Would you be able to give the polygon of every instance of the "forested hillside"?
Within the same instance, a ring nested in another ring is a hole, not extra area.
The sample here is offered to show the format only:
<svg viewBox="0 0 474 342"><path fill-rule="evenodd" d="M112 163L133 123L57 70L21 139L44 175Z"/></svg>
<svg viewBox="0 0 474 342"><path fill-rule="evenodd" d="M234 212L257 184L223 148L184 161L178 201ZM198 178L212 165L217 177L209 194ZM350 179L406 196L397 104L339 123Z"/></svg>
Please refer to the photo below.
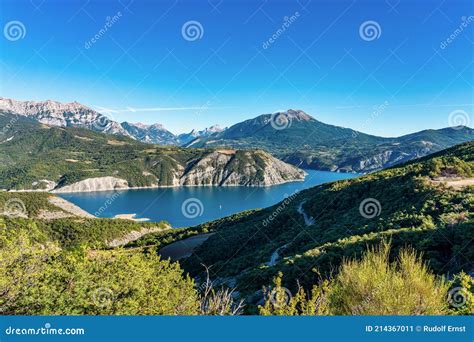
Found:
<svg viewBox="0 0 474 342"><path fill-rule="evenodd" d="M289 289L295 289L298 285L309 286L331 276L345 258L359 258L368 247L378 245L382 240L391 242L391 258L395 257L402 247L410 246L420 254L432 272L450 277L457 272L474 272L474 224L472 218L474 203L473 183L474 169L474 142L463 144L417 161L354 179L327 184L303 191L272 207L256 212L248 213L245 218L221 220L214 230L215 234L197 249L193 255L182 263L184 268L196 276L202 272L202 263L211 267L212 277L236 281L239 289L245 293L252 293L271 282L281 271L284 275L283 282Z"/></svg>
<svg viewBox="0 0 474 342"><path fill-rule="evenodd" d="M385 314L425 315L432 314L474 314L474 280L470 275L474 269L474 228L472 217L474 202L472 183L474 172L474 143L467 143L426 158L359 178L326 184L294 194L275 206L261 210L245 212L187 229L170 229L166 223L139 223L126 220L73 216L45 219L44 212L58 214L66 210L55 205L48 193L0 193L0 297L0 309L3 314L151 314L183 315L196 314L330 315ZM191 256L176 263L162 259L157 255L163 246L200 233L214 233ZM144 229L154 231L121 247L114 247L111 242Z"/></svg>

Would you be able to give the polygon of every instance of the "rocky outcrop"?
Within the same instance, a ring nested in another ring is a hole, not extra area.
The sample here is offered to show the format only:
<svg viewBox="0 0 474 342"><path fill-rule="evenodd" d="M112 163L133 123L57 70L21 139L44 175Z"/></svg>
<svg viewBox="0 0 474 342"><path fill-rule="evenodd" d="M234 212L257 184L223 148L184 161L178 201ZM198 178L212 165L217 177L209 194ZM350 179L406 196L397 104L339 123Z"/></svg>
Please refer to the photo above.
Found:
<svg viewBox="0 0 474 342"><path fill-rule="evenodd" d="M365 159L360 160L358 165L355 168L356 171L360 171L367 172L376 171L388 166L397 164L404 160L408 160L413 159L409 154L401 152L395 152L391 150L386 151L382 152Z"/></svg>
<svg viewBox="0 0 474 342"><path fill-rule="evenodd" d="M132 231L128 233L124 236L120 238L115 239L109 242L107 242L107 247L112 248L123 246L138 239L147 234L153 233L165 230L172 229L174 229L170 226L166 226L168 227L159 227L143 228L139 231Z"/></svg>
<svg viewBox="0 0 474 342"><path fill-rule="evenodd" d="M32 183L33 188L37 190L49 191L53 190L56 186L57 185L56 182L44 179L42 180L36 181Z"/></svg>
<svg viewBox="0 0 474 342"><path fill-rule="evenodd" d="M50 196L52 197L49 197L48 201L55 206L60 208L67 213L71 214L73 216L85 218L94 218L95 216L91 214L74 204L60 197L54 196Z"/></svg>
<svg viewBox="0 0 474 342"><path fill-rule="evenodd" d="M38 212L37 218L41 219L50 220L57 219L74 217L79 218L94 218L96 217L72 203L60 197L50 195L48 198L48 202L53 205L54 208L42 209Z"/></svg>
<svg viewBox="0 0 474 342"><path fill-rule="evenodd" d="M57 188L51 192L58 193L83 192L103 191L112 190L125 189L129 188L128 183L126 180L114 177L109 176L105 177L90 178L68 185L58 188Z"/></svg>
<svg viewBox="0 0 474 342"><path fill-rule="evenodd" d="M303 180L306 174L304 171L281 161L262 151L244 151L223 150L213 152L200 160L185 172L185 173L180 179L180 184L187 186L203 186L208 185L231 186L269 186L297 180Z"/></svg>
<svg viewBox="0 0 474 342"><path fill-rule="evenodd" d="M177 137L171 132L167 130L164 126L160 124L156 124L148 125L140 123L134 123L124 122L120 125L128 132L128 134L132 137L137 140L142 142L155 144L166 145L177 145L178 141Z"/></svg>

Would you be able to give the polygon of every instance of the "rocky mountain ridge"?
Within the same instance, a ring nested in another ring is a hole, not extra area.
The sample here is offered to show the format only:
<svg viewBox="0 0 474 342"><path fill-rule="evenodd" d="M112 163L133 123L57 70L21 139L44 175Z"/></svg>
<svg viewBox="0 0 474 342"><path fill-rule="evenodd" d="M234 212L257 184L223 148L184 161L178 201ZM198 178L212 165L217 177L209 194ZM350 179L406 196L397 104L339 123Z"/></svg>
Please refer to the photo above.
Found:
<svg viewBox="0 0 474 342"><path fill-rule="evenodd" d="M21 101L0 97L0 110L15 114L29 117L47 125L62 127L81 127L104 133L127 136L138 141L152 144L169 145L182 145L191 141L198 137L206 137L217 132L224 130L217 125L212 126L200 131L196 130L186 133L176 135L166 129L163 125L158 123L149 125L141 123L118 122L101 113L78 102L64 103L50 100L42 101Z"/></svg>
<svg viewBox="0 0 474 342"><path fill-rule="evenodd" d="M317 120L301 110L290 110L269 114L264 114L223 129L216 125L200 131L194 130L188 133L176 135L159 124L147 125L139 123L118 123L95 111L76 102L63 104L55 101L36 102L32 101L22 101L0 98L0 110L29 117L48 125L64 127L82 127L108 134L121 135L149 144L170 145L199 148L262 149L284 161L302 168L343 172L352 172L367 173L389 167L442 150L461 143L474 140L474 130L468 127L452 127L436 130L426 130L395 138L386 138L366 134L347 128L326 124Z"/></svg>
<svg viewBox="0 0 474 342"><path fill-rule="evenodd" d="M185 165L177 164L171 172L172 177L167 182L163 182L153 173L144 171L144 175L152 178L152 182L147 186L137 187L131 187L126 179L109 176L84 179L68 185L62 186L57 184L49 190L56 193L87 192L121 190L136 188L147 188L193 186L269 186L297 180L304 180L306 173L302 170L281 161L262 151L245 151L243 156L236 157L237 151L214 151Z"/></svg>
<svg viewBox="0 0 474 342"><path fill-rule="evenodd" d="M19 101L0 97L0 110L15 114L29 117L34 119L41 123L52 126L67 127L81 127L110 134L117 134L126 136L130 136L126 130L118 123L90 108L77 102L65 103L50 100L44 101Z"/></svg>

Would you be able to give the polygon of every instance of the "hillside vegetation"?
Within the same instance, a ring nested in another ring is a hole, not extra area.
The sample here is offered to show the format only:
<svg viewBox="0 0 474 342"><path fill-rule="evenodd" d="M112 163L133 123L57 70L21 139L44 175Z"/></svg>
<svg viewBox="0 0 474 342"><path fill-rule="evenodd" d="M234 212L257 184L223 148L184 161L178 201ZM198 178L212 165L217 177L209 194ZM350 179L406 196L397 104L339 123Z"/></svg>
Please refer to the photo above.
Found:
<svg viewBox="0 0 474 342"><path fill-rule="evenodd" d="M136 314L146 315L162 314L173 315L181 315L197 314L199 310L198 296L191 279L184 276L178 264L172 264L152 254L146 255L142 253L125 253L110 251L102 251L92 252L84 248L70 250L61 248L54 239L50 239L42 233L41 228L33 225L28 226L24 222L13 228L9 222L0 222L0 310L1 314L52 315Z"/></svg>
<svg viewBox="0 0 474 342"><path fill-rule="evenodd" d="M268 315L380 315L474 314L474 279L467 274L474 271L474 226L472 220L474 201L473 187L451 187L452 182L466 181L474 176L474 143L466 143L423 159L356 179L334 182L303 191L270 208L245 212L190 228L173 230L165 223L139 223L127 220L74 217L47 220L38 218L42 211L61 211L49 199L52 194L0 192L0 278L0 310L2 314L131 315L235 315L243 312L241 300L245 301L244 313ZM179 264L160 258L156 253L169 243L209 231L215 233L190 256ZM145 228L161 228L123 247L111 248L109 242ZM20 217L11 213L12 200L23 204ZM376 206L361 207L367 198ZM276 251L275 263L269 262Z"/></svg>
<svg viewBox="0 0 474 342"><path fill-rule="evenodd" d="M281 271L284 275L283 284L294 291L298 283L308 288L320 280L331 278L345 258L359 258L367 248L388 240L392 243L391 258L398 254L401 247L410 246L419 252L431 271L450 276L461 271L474 272L474 226L472 218L474 203L473 188L468 186L458 189L449 187L450 180L472 178L474 174L474 142L457 146L426 158L359 178L326 184L303 191L272 207L256 212L248 213L246 217L239 220L221 221L214 230L215 234L200 246L193 255L183 262L183 267L193 275L199 275L202 271L201 263L211 267L211 273L214 278L235 280L239 289L244 293L253 293L271 282ZM272 255L277 251L279 257L275 265L269 265Z"/></svg>

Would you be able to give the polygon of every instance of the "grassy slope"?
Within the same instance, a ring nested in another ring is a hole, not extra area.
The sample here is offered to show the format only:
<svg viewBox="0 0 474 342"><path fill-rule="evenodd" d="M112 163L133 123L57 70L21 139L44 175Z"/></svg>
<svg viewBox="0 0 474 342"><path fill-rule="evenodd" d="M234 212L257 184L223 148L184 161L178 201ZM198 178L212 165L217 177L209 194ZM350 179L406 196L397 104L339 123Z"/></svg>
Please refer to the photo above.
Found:
<svg viewBox="0 0 474 342"><path fill-rule="evenodd" d="M394 254L403 245L411 245L424 254L432 269L438 273L457 272L461 270L471 271L474 267L474 224L469 214L473 212L474 200L472 188L456 191L430 183L430 177L447 174L455 174L472 177L474 172L474 143L466 143L426 158L359 178L327 184L303 191L286 204L281 203L261 211L252 213L239 220L221 220L214 236L208 239L182 266L193 274L199 274L202 269L201 264L212 265L213 276L229 276L236 277L241 290L253 291L270 282L272 277L279 271L283 271L289 287L294 286L297 280L304 284L314 284L320 275L326 276L333 272L345 257L359 256L370 245L376 244L382 239L392 239ZM376 198L381 204L380 216L371 219L363 218L359 212L359 205L365 198ZM274 267L265 266L273 251L284 244L289 244L281 252L284 258ZM302 216L296 211L302 201L304 210L317 221L315 225L306 226ZM270 224L265 224L273 213L278 213Z"/></svg>

